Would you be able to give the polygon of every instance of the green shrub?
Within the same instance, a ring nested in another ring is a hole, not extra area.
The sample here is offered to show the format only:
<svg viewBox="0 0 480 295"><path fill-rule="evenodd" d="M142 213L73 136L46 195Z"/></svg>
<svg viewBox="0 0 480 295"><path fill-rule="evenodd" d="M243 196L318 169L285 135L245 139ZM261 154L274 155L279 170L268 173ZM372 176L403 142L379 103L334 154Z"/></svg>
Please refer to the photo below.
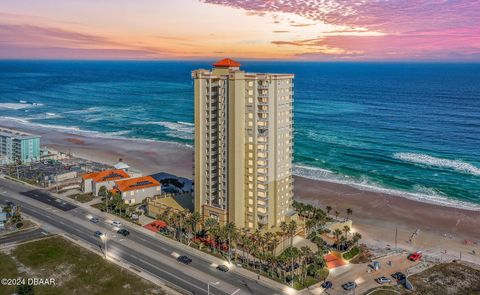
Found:
<svg viewBox="0 0 480 295"><path fill-rule="evenodd" d="M347 252L343 254L343 258L346 260L350 260L351 259L360 253L360 251L359 247L355 247L357 246L354 247Z"/></svg>

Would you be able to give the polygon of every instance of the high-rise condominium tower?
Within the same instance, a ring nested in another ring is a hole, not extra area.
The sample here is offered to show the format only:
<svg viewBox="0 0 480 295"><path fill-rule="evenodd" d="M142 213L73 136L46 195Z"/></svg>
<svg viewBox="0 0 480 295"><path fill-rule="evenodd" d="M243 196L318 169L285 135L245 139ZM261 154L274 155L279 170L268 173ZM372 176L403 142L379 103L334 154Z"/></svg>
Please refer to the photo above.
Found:
<svg viewBox="0 0 480 295"><path fill-rule="evenodd" d="M294 214L291 208L293 193L292 168L293 144L292 109L293 81L294 75L288 74L248 73L240 70L240 64L230 59L224 59L214 64L212 70L201 69L193 71L195 103L195 208L205 219L211 217L218 219L220 223L234 222L238 228L269 229L277 226Z"/></svg>

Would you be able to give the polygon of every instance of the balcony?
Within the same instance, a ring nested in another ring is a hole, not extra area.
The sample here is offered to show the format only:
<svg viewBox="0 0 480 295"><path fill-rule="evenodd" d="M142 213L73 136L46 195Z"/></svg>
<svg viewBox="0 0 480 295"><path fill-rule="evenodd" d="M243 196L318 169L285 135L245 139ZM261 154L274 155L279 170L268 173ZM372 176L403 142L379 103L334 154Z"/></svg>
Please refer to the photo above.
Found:
<svg viewBox="0 0 480 295"><path fill-rule="evenodd" d="M267 84L259 84L258 87L258 89L263 90L267 90L269 89L269 85Z"/></svg>
<svg viewBox="0 0 480 295"><path fill-rule="evenodd" d="M259 116L257 119L257 121L262 122L268 122L269 118L267 117Z"/></svg>
<svg viewBox="0 0 480 295"><path fill-rule="evenodd" d="M266 99L259 99L258 101L258 105L261 106L268 106L268 100Z"/></svg>
<svg viewBox="0 0 480 295"><path fill-rule="evenodd" d="M262 217L258 214L257 213L258 217L257 215L258 219L258 223L260 224L264 224L262 225L268 224L268 218L267 218L263 216Z"/></svg>
<svg viewBox="0 0 480 295"><path fill-rule="evenodd" d="M269 94L267 93L259 93L258 96L260 98L268 98L269 96Z"/></svg>

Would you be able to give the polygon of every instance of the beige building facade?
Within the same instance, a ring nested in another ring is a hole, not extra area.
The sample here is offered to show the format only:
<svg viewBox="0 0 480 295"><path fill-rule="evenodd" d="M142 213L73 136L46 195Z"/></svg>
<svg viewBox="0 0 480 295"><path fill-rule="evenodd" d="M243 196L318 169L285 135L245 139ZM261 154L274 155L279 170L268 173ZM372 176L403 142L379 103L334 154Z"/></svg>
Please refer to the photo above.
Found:
<svg viewBox="0 0 480 295"><path fill-rule="evenodd" d="M294 214L291 204L293 197L292 162L293 154L293 74L248 73L240 70L240 64L230 59L224 59L214 64L213 70L193 70L195 101L195 210L205 218L212 217L216 218L222 223L230 221L235 223L238 228L243 228L267 230L277 226Z"/></svg>

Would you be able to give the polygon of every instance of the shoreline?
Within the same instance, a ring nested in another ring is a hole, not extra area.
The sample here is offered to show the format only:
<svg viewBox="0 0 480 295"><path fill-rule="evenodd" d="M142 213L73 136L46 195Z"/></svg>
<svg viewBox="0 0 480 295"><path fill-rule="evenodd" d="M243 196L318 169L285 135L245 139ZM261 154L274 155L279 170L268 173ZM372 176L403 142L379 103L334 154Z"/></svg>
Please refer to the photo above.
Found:
<svg viewBox="0 0 480 295"><path fill-rule="evenodd" d="M94 131L83 130L77 127L72 127L33 123L27 120L13 117L0 117L0 126L19 129L28 132L38 134L42 136L42 143L65 152L73 147L49 136L52 130L66 136L83 138L87 143L82 149L81 145L75 145L75 142L69 142L77 148L77 153L83 154L90 159L102 162L87 146L95 144L88 139L109 140L120 143L124 142L128 143L133 147L132 143L149 145L153 146L157 145L164 145L168 149L172 146L176 146L182 154L187 150L191 150L192 158L191 170L193 170L193 146L185 143L142 138L126 137L113 133L105 133ZM415 193L392 188L381 187L362 183L358 183L354 181L350 182L341 180L341 176L321 168L302 165L293 163L294 176L298 178L304 178L322 183L355 189L366 193L388 195L394 197L425 204L463 210L480 212L480 204L450 198L441 196L433 196L419 193ZM313 170L314 172L321 171L339 177L330 179L311 175ZM190 178L192 177L192 171L188 171L181 169L179 176ZM112 159L111 154L102 155L110 160L105 164L111 164L118 161ZM150 170L155 169L155 165L147 165L146 170L150 173L157 172ZM137 159L138 166L144 165L145 160ZM20 126L8 121L13 121L22 125ZM168 167L174 171L178 170L178 168ZM126 153L120 153L125 157ZM298 173L302 169L302 173Z"/></svg>
<svg viewBox="0 0 480 295"><path fill-rule="evenodd" d="M381 248L390 247L394 242L394 231L398 229L398 246L409 251L421 250L428 254L445 257L444 251L449 248L449 253L463 253L463 258L480 265L480 256L471 254L473 249L480 254L480 232L477 228L480 224L480 211L443 206L424 202L385 193L362 190L345 184L311 179L294 175L294 196L297 201L311 204L324 210L327 205L333 208L331 215L337 210L341 218L345 217L347 208L353 209L352 219L353 223L352 232L360 232L367 245ZM166 172L191 179L193 175L193 148L180 144L150 140L98 137L45 127L19 125L14 122L7 124L0 120L0 125L36 134L42 136L42 145L65 152L69 152L78 157L113 165L121 158L134 168L141 170L144 175L160 172ZM413 244L408 242L409 237L418 229L422 232ZM474 246L462 243L466 240L478 242ZM451 259L458 259L458 255Z"/></svg>

